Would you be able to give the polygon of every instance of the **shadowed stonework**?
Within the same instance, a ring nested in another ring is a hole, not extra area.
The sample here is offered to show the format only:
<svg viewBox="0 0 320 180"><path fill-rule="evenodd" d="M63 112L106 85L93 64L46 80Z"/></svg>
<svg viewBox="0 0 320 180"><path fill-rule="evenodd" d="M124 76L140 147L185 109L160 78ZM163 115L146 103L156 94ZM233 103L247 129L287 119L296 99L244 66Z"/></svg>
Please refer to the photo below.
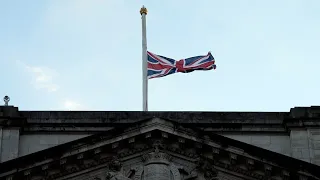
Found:
<svg viewBox="0 0 320 180"><path fill-rule="evenodd" d="M319 125L320 107L308 107L294 108L287 112L127 112L89 111L85 112L63 111L19 111L18 107L8 106L0 106L0 143L1 151L0 178L11 179L46 179L127 180L131 179L140 180L159 179L180 180L205 180L222 179L226 180L255 179L319 179L320 149L320 130Z"/></svg>

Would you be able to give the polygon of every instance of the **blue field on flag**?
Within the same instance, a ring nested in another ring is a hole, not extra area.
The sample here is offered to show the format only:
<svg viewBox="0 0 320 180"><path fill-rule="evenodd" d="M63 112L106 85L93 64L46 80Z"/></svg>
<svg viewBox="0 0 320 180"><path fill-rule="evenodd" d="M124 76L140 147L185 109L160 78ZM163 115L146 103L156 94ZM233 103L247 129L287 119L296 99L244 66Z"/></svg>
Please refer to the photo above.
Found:
<svg viewBox="0 0 320 180"><path fill-rule="evenodd" d="M169 75L170 74L176 73L178 72L187 73L191 72L195 70L211 70L216 68L215 62L214 58L210 52L207 55L203 56L197 56L179 60L177 61L173 59L166 57L154 54L150 52L147 52L148 62L148 79L157 78Z"/></svg>

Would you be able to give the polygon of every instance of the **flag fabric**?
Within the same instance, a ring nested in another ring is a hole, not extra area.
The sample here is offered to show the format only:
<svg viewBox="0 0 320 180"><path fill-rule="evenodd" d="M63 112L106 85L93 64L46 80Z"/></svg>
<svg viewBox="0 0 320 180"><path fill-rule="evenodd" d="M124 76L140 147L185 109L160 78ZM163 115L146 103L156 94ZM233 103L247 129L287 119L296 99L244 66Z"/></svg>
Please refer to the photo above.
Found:
<svg viewBox="0 0 320 180"><path fill-rule="evenodd" d="M148 62L148 79L157 78L169 75L178 72L187 73L191 72L195 70L207 70L216 69L215 61L213 56L212 56L210 52L207 55L203 56L197 56L184 59L177 61L173 59L147 52Z"/></svg>

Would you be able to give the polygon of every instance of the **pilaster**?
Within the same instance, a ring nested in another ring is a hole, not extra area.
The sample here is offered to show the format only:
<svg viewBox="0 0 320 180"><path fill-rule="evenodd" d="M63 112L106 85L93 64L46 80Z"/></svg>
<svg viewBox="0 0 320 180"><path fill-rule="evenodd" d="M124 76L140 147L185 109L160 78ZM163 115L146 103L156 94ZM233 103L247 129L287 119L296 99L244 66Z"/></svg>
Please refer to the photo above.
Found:
<svg viewBox="0 0 320 180"><path fill-rule="evenodd" d="M1 125L0 127L0 155L2 154L2 137L3 131ZM1 164L2 160L1 155L0 157L0 162Z"/></svg>
<svg viewBox="0 0 320 180"><path fill-rule="evenodd" d="M20 130L26 122L25 118L20 117L18 107L10 106L6 105L4 106L0 106L0 158L0 162L4 162L18 157L19 148L19 144Z"/></svg>
<svg viewBox="0 0 320 180"><path fill-rule="evenodd" d="M296 107L291 109L289 117L284 119L284 123L286 127L290 132L290 137L292 153L292 157L312 163L320 165L320 106L313 106L309 107Z"/></svg>

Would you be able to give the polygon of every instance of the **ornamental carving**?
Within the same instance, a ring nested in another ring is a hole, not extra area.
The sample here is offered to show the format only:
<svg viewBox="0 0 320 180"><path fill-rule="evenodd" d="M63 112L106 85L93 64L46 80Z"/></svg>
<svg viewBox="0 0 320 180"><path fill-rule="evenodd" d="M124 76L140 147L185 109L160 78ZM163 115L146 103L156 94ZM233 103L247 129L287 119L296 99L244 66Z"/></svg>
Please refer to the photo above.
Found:
<svg viewBox="0 0 320 180"><path fill-rule="evenodd" d="M198 165L198 169L204 173L204 178L207 180L216 180L218 175L218 172L211 163L206 160L202 159L199 159L197 165Z"/></svg>
<svg viewBox="0 0 320 180"><path fill-rule="evenodd" d="M107 172L106 176L106 180L131 180L130 178L126 177L122 171L122 165L120 161L117 157L113 157L113 158L109 164L109 172Z"/></svg>
<svg viewBox="0 0 320 180"><path fill-rule="evenodd" d="M157 142L154 146L154 150L151 152L143 155L142 158L143 163L142 167L138 168L139 169L134 177L134 180L181 180L181 178L179 170L171 161L172 157L166 153L161 151L160 151L159 147L161 147L161 144Z"/></svg>
<svg viewBox="0 0 320 180"><path fill-rule="evenodd" d="M185 166L181 165L178 166L173 163L173 157L167 153L167 149L161 141L157 140L153 142L153 150L141 155L142 164L137 165L134 167L130 166L130 172L125 174L121 163L115 156L109 164L109 172L107 173L106 180L169 180L218 180L218 172L210 162L205 159L201 158L196 159L195 163Z"/></svg>

